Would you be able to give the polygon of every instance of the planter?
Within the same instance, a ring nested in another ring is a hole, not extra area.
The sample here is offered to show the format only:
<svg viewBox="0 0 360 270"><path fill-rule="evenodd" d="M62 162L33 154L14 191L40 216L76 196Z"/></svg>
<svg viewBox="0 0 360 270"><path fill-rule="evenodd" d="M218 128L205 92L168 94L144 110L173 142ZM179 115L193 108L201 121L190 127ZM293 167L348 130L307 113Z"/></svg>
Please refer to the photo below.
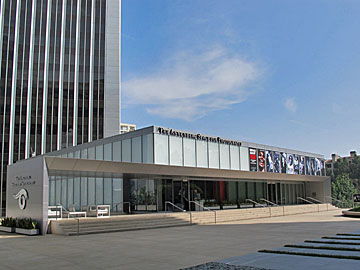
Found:
<svg viewBox="0 0 360 270"><path fill-rule="evenodd" d="M37 235L39 234L39 230L37 229L29 229L15 228L15 232L19 234L30 235Z"/></svg>
<svg viewBox="0 0 360 270"><path fill-rule="evenodd" d="M14 227L10 227L0 226L0 231L4 232L13 233L15 232L15 228Z"/></svg>

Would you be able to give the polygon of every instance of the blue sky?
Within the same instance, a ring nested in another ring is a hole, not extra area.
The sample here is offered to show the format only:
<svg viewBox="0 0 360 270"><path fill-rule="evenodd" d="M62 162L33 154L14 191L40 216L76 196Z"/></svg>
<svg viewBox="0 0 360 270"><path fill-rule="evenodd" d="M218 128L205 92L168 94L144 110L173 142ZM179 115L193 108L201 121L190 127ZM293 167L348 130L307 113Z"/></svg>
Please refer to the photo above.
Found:
<svg viewBox="0 0 360 270"><path fill-rule="evenodd" d="M360 111L360 1L354 0L337 1L333 0L256 0L122 0L122 122L135 123L139 128L151 125L157 125L201 133L319 153L329 157L332 152L347 156L350 150L359 150L360 126L358 122Z"/></svg>

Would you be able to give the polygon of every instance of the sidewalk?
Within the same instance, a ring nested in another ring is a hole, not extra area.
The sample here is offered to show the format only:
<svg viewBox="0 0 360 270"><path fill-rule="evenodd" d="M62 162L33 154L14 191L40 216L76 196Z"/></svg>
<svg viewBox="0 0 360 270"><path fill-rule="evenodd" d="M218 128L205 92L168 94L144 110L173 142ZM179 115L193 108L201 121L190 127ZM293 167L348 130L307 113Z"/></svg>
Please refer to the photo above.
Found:
<svg viewBox="0 0 360 270"><path fill-rule="evenodd" d="M260 249L277 248L290 243L298 243L309 238L318 238L324 235L331 235L336 233L360 230L360 220L341 216L340 210L326 212L251 220L211 225L190 226L127 232L67 237L53 235L28 237L22 236L14 236L4 233L0 234L0 259L1 269L22 269L84 269L88 270L97 269L177 269L212 261L217 261L228 258L256 252Z"/></svg>

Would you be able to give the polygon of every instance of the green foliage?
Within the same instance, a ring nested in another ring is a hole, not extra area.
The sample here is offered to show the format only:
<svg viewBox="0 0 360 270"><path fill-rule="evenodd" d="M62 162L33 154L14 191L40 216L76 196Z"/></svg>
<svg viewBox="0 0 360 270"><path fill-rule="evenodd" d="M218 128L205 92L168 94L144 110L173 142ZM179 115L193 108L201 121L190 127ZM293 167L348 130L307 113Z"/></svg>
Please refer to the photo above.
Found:
<svg viewBox="0 0 360 270"><path fill-rule="evenodd" d="M334 164L334 171L333 180L337 178L339 176L343 174L348 174L350 179L355 180L359 180L360 178L360 156L355 156L351 163L348 163L348 161L341 158Z"/></svg>
<svg viewBox="0 0 360 270"><path fill-rule="evenodd" d="M333 181L331 185L332 189L332 197L336 198L336 199L344 202L344 204L342 205L336 205L339 207L346 207L344 208L352 207L353 203L353 194L354 194L358 193L354 186L352 180L350 179L348 174L342 174L338 176L337 176L335 180Z"/></svg>
<svg viewBox="0 0 360 270"><path fill-rule="evenodd" d="M11 217L5 217L1 222L1 226L8 227L15 227L16 225L16 219L15 219Z"/></svg>
<svg viewBox="0 0 360 270"><path fill-rule="evenodd" d="M360 212L360 207L356 207L356 208L351 209L348 211L359 212Z"/></svg>
<svg viewBox="0 0 360 270"><path fill-rule="evenodd" d="M36 221L35 221L30 218L20 218L22 219L18 219L16 223L16 227L18 228L27 229L35 229L37 228L37 224Z"/></svg>

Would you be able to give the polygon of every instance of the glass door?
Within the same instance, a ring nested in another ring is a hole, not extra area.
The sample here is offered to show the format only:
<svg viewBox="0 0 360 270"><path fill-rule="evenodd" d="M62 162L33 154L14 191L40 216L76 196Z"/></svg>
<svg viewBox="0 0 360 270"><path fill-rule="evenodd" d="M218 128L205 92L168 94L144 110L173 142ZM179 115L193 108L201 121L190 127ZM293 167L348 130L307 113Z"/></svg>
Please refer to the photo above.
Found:
<svg viewBox="0 0 360 270"><path fill-rule="evenodd" d="M177 206L187 211L189 210L188 182L187 181L179 180L173 180L173 203Z"/></svg>

